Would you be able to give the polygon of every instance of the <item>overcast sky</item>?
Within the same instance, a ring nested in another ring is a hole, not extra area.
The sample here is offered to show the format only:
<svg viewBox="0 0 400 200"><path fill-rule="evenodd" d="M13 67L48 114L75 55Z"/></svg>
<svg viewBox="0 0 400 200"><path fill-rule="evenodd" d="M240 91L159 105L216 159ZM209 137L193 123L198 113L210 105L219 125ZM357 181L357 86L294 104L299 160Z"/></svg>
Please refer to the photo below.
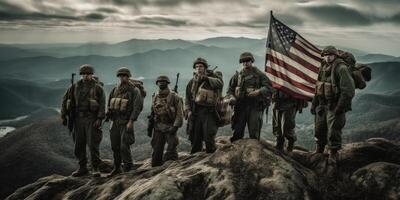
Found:
<svg viewBox="0 0 400 200"><path fill-rule="evenodd" d="M266 37L270 9L274 11L274 15L313 43L320 45L332 44L357 48L370 52L383 53L400 56L400 0L340 0L334 1L320 0L198 0L0 0L0 43L46 43L117 42L133 38L148 39L162 38L195 40L219 36L226 36L260 38Z"/></svg>

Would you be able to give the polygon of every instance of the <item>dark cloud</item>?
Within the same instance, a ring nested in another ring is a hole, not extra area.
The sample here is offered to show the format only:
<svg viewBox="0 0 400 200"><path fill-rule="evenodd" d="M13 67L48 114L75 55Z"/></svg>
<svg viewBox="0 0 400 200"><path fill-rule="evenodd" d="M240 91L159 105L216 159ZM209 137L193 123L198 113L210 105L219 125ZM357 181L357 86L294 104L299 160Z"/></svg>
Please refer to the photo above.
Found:
<svg viewBox="0 0 400 200"><path fill-rule="evenodd" d="M395 14L397 15L392 16L389 20L391 22L398 24L400 24L400 13Z"/></svg>
<svg viewBox="0 0 400 200"><path fill-rule="evenodd" d="M100 8L96 9L97 12L108 13L112 14L113 13L119 13L119 10L112 8L108 8L102 7L104 8Z"/></svg>
<svg viewBox="0 0 400 200"><path fill-rule="evenodd" d="M238 27L259 28L264 28L268 26L270 17L268 13L264 15L260 15L256 16L249 20L245 21L227 22L223 22L217 23L217 26L231 26ZM303 24L303 20L298 17L292 15L286 14L274 14L274 16L284 23L288 25L299 25Z"/></svg>
<svg viewBox="0 0 400 200"><path fill-rule="evenodd" d="M83 17L85 20L100 21L105 19L107 17L102 14L98 13L91 13L89 14L88 14Z"/></svg>
<svg viewBox="0 0 400 200"><path fill-rule="evenodd" d="M155 16L154 17L150 16L146 16L144 17L140 17L134 21L140 24L154 25L165 26L177 26L175 27L182 26L186 26L190 24L188 20L182 19L175 19L167 17Z"/></svg>
<svg viewBox="0 0 400 200"><path fill-rule="evenodd" d="M334 24L342 26L364 25L368 25L372 24L371 16L367 16L354 9L338 5L323 5L321 6L304 7L304 10L310 15L315 18L315 20L331 24Z"/></svg>

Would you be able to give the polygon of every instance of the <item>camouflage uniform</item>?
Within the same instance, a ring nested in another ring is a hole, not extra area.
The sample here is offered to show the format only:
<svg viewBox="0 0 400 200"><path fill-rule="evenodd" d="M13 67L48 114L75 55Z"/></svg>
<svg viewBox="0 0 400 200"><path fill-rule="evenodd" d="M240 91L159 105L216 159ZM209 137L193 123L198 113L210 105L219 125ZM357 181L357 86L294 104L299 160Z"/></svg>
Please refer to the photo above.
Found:
<svg viewBox="0 0 400 200"><path fill-rule="evenodd" d="M351 102L355 92L355 88L353 80L347 66L343 60L338 57L331 63L323 62L318 76L318 80L316 88L316 92L312 102L311 113L316 114L315 121L315 136L317 140L317 152L322 153L327 144L330 150L336 152L341 148L342 142L342 130L345 124L345 112L351 110ZM329 45L322 53L323 55L332 54L337 55L337 49Z"/></svg>
<svg viewBox="0 0 400 200"><path fill-rule="evenodd" d="M159 166L163 164L163 160L164 148L166 142L168 145L164 156L164 160L178 160L177 146L179 142L177 135L178 128L182 126L183 120L183 103L181 98L176 93L171 91L168 87L162 90L160 89L157 94L153 96L153 101L152 105L151 110L154 115L154 131L151 143L153 148L152 159L152 166ZM170 82L168 78L169 77L161 76L157 79L156 83L159 81L165 81Z"/></svg>
<svg viewBox="0 0 400 200"><path fill-rule="evenodd" d="M110 132L111 146L112 146L114 161L114 169L119 170L122 162L125 171L129 171L133 165L130 146L135 142L134 129L127 129L127 125L130 119L132 122L136 121L141 111L143 104L143 100L140 94L140 90L136 87L130 82L125 83L121 83L114 87L111 92L109 96L108 105L108 111L107 115L112 121ZM126 68L120 68L117 73L117 76L124 75L131 76L130 71Z"/></svg>
<svg viewBox="0 0 400 200"><path fill-rule="evenodd" d="M248 69L243 69L235 74L230 80L227 95L231 97L235 101L234 110L234 115L232 121L233 136L231 138L231 142L244 138L244 131L247 123L250 138L255 139L260 139L260 133L262 126L263 112L269 105L269 100L273 89L270 81L264 72L260 71L257 67L253 66ZM241 55L240 64L246 59L251 59L254 63L254 58L251 54L246 52ZM259 94L253 97L247 96L251 92L256 92Z"/></svg>
<svg viewBox="0 0 400 200"><path fill-rule="evenodd" d="M105 95L102 87L93 79L86 81L80 80L68 89L63 98L61 112L62 118L65 118L68 112L74 112L75 120L73 130L74 148L74 152L79 162L80 172L87 171L87 165L86 146L88 145L90 151L91 163L93 170L96 172L101 161L99 154L99 147L102 137L102 131L95 127L95 121L104 119L105 115ZM79 73L88 73L93 74L93 68L88 65L82 65ZM74 108L74 110L70 110L70 108Z"/></svg>
<svg viewBox="0 0 400 200"><path fill-rule="evenodd" d="M190 80L186 88L185 105L185 112L191 111L191 115L188 123L191 123L191 128L188 132L192 146L191 153L202 151L203 147L203 140L205 143L207 153L212 153L216 150L215 137L218 130L218 123L219 119L216 110L216 102L220 95L223 87L223 80L220 72L214 72L210 70L206 70L206 78L203 80L199 80L198 75L194 73L194 77ZM201 63L207 68L208 66L207 61L199 57L193 64L193 69L196 64Z"/></svg>
<svg viewBox="0 0 400 200"><path fill-rule="evenodd" d="M272 118L273 133L277 140L276 149L283 150L285 139L285 137L288 141L287 151L292 152L294 146L294 142L297 140L296 135L294 130L296 125L295 118L298 110L300 110L307 105L307 102L303 100L295 98L279 90L276 90L273 95L272 101L273 103L273 120Z"/></svg>

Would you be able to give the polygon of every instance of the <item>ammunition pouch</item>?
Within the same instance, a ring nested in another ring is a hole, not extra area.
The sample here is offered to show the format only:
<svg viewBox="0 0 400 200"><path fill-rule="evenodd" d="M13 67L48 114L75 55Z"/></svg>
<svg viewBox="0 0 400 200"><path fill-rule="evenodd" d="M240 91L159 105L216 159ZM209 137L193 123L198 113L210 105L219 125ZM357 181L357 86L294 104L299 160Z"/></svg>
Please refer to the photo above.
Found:
<svg viewBox="0 0 400 200"><path fill-rule="evenodd" d="M218 95L215 91L202 88L203 87L200 87L195 97L195 103L200 105L207 106L215 106L218 101Z"/></svg>
<svg viewBox="0 0 400 200"><path fill-rule="evenodd" d="M126 112L128 107L128 101L129 101L128 99L120 98L112 98L110 101L110 108L108 108L112 111L115 111Z"/></svg>
<svg viewBox="0 0 400 200"><path fill-rule="evenodd" d="M337 93L337 89L336 85L333 84L328 82L324 82L319 81L316 85L316 95L322 97L324 97L327 101L335 99L335 97Z"/></svg>
<svg viewBox="0 0 400 200"><path fill-rule="evenodd" d="M100 106L98 102L96 101L98 100L93 99L89 99L89 110L92 112L96 112L98 111Z"/></svg>

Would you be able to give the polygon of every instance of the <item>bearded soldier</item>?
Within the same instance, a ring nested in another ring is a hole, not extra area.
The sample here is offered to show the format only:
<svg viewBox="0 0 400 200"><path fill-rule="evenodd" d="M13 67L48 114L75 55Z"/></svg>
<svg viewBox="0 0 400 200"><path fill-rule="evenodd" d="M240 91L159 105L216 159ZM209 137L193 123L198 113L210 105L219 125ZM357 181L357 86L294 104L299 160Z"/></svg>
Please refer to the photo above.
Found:
<svg viewBox="0 0 400 200"><path fill-rule="evenodd" d="M195 70L193 77L189 82L186 88L185 107L185 116L188 120L188 126L187 130L192 146L191 153L202 151L203 145L203 140L205 143L207 153L213 153L216 149L215 138L218 128L218 115L216 109L217 102L221 94L223 86L222 73L208 70L208 64L206 60L202 58L197 58L192 65Z"/></svg>
<svg viewBox="0 0 400 200"><path fill-rule="evenodd" d="M272 118L273 133L276 138L276 148L281 151L283 151L285 141L285 137L288 142L287 148L287 152L293 152L294 144L297 138L294 131L296 123L295 122L295 118L298 111L301 113L303 108L307 106L307 102L304 100L295 98L288 94L280 90L275 90L272 96L273 108L273 120Z"/></svg>
<svg viewBox="0 0 400 200"><path fill-rule="evenodd" d="M229 139L233 142L244 137L244 130L247 124L249 132L250 138L260 140L260 133L262 125L263 111L269 106L269 102L273 89L270 81L264 72L260 71L257 67L253 66L255 60L252 54L248 52L245 52L240 55L239 63L243 65L242 71L236 73L231 79L229 83L229 87L227 92L227 96L230 97L230 101L231 105L234 105L234 115L232 121L233 136Z"/></svg>
<svg viewBox="0 0 400 200"><path fill-rule="evenodd" d="M311 113L315 115L315 136L317 139L317 144L316 153L323 153L326 145L328 145L329 151L329 161L336 163L338 156L338 152L341 148L342 142L342 129L345 124L345 113L351 109L351 102L355 92L355 87L354 82L347 66L343 60L338 55L338 50L332 46L328 46L321 52L324 59L318 76L315 95L312 102Z"/></svg>
<svg viewBox="0 0 400 200"><path fill-rule="evenodd" d="M112 146L114 161L114 169L109 176L113 176L117 174L121 173L121 165L123 162L123 168L124 172L132 170L133 164L130 146L135 142L134 129L134 123L137 119L142 109L143 101L140 91L130 80L131 74L128 68L123 67L117 70L117 76L120 80L120 82L117 86L113 88L109 96L107 117L111 119L112 123L110 131L111 146Z"/></svg>
<svg viewBox="0 0 400 200"><path fill-rule="evenodd" d="M166 142L168 144L166 152L164 156L164 160L178 160L177 146L179 142L177 135L177 130L182 126L183 120L183 104L182 100L177 94L169 89L168 84L171 82L167 76L159 76L156 81L157 86L158 85L159 89L158 93L153 96L151 111L154 122L153 128L154 132L153 135L150 131L149 135L152 139L151 143L153 148L152 159L152 166L159 166L163 164L163 160L164 148Z"/></svg>
<svg viewBox="0 0 400 200"><path fill-rule="evenodd" d="M72 112L75 119L67 119L70 120L74 120L73 130L74 148L74 152L79 162L79 168L71 174L74 177L88 175L87 163L86 146L89 146L93 175L99 175L98 167L101 162L99 155L99 145L102 137L100 129L102 121L105 116L105 95L101 86L93 78L94 68L86 63L80 67L81 80L71 86L64 95L62 103L61 116L64 125L66 125L67 115Z"/></svg>

